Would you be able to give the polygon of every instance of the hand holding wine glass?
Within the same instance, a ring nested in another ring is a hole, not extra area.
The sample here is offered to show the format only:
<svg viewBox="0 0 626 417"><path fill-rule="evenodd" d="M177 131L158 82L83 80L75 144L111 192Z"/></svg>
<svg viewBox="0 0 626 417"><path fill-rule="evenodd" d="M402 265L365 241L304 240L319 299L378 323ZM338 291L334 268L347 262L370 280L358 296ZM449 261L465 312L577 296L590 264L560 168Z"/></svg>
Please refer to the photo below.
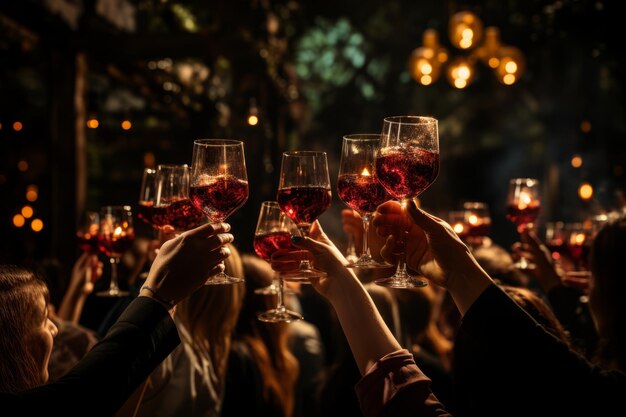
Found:
<svg viewBox="0 0 626 417"><path fill-rule="evenodd" d="M391 196L399 201L404 212L409 201L418 196L434 182L438 174L439 168L439 148L438 121L432 117L414 116L395 116L384 119L381 144L376 157L375 171L377 178ZM403 288L422 287L427 285L426 281L411 276L407 273L404 250L402 250L396 273L391 277L374 281L379 285L395 288ZM403 232L395 237L402 247L407 235L405 227Z"/></svg>
<svg viewBox="0 0 626 417"><path fill-rule="evenodd" d="M247 201L249 194L243 142L235 140L219 139L201 139L194 141L191 174L190 198L193 205L207 216L212 223L219 223L224 221ZM239 283L244 280L221 272L208 278L206 282L207 285Z"/></svg>
<svg viewBox="0 0 626 417"><path fill-rule="evenodd" d="M128 292L120 290L118 283L118 272L117 267L120 261L122 254L128 250L132 244L135 238L133 224L132 212L130 206L105 206L101 208L100 217L99 240L99 249L108 256L111 266L111 276L109 288L95 294L104 297L120 297L128 295Z"/></svg>
<svg viewBox="0 0 626 417"><path fill-rule="evenodd" d="M368 269L386 267L391 265L383 262L378 262L372 258L368 244L368 236L371 217L379 205L392 198L378 180L375 175L374 166L377 151L380 145L381 135L375 134L355 134L344 136L343 141L337 189L339 198L360 215L363 223L363 246L362 255L356 260L349 262L348 267Z"/></svg>
<svg viewBox="0 0 626 417"><path fill-rule="evenodd" d="M291 243L291 236L298 233L297 226L281 211L277 202L273 201L264 201L261 206L254 239L254 249L257 254L267 262L271 262L272 255L279 251L287 251L296 249ZM290 322L304 318L298 313L287 309L283 302L284 298L284 283L282 278L278 277L277 302L276 308L259 314L258 319L265 322Z"/></svg>
<svg viewBox="0 0 626 417"><path fill-rule="evenodd" d="M311 225L331 204L331 192L326 153L313 151L291 151L283 153L282 159L279 188L277 194L277 200L280 207L286 215L292 219L303 236L308 236ZM284 279L292 281L307 281L311 278L318 278L326 274L314 268L308 260L301 260L298 270L280 273Z"/></svg>

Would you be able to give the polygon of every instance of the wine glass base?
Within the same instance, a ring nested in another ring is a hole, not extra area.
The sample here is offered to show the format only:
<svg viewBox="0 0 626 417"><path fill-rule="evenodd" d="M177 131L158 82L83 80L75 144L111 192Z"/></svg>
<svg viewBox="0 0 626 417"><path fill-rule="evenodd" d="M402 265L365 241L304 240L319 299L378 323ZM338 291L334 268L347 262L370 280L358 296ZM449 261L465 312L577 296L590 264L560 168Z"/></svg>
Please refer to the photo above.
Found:
<svg viewBox="0 0 626 417"><path fill-rule="evenodd" d="M277 323L281 322L288 323L295 321L302 320L303 316L296 312L285 309L272 309L257 315L258 320L264 322L273 323Z"/></svg>
<svg viewBox="0 0 626 417"><path fill-rule="evenodd" d="M516 261L513 265L514 268L521 270L532 270L536 268L536 265L525 260Z"/></svg>
<svg viewBox="0 0 626 417"><path fill-rule="evenodd" d="M406 278L400 278L392 277L388 278L380 279L374 281L377 285L385 287L398 289L419 288L427 286L429 284L425 281L414 277L407 276Z"/></svg>
<svg viewBox="0 0 626 417"><path fill-rule="evenodd" d="M313 269L298 269L293 271L281 272L280 277L285 281L297 282L306 283L310 283L310 279L317 279L326 277L328 275L324 272L319 270Z"/></svg>
<svg viewBox="0 0 626 417"><path fill-rule="evenodd" d="M384 262L378 262L371 258L360 258L354 262L350 262L345 266L349 268L364 269L374 269L389 268L395 266L395 265Z"/></svg>
<svg viewBox="0 0 626 417"><path fill-rule="evenodd" d="M96 292L95 295L101 297L115 298L116 297L125 297L129 295L129 291L124 291L117 289L119 290L108 290Z"/></svg>
<svg viewBox="0 0 626 417"><path fill-rule="evenodd" d="M234 277L230 276L224 273L220 273L210 277L205 281L204 285L224 285L235 284L244 282L244 278Z"/></svg>

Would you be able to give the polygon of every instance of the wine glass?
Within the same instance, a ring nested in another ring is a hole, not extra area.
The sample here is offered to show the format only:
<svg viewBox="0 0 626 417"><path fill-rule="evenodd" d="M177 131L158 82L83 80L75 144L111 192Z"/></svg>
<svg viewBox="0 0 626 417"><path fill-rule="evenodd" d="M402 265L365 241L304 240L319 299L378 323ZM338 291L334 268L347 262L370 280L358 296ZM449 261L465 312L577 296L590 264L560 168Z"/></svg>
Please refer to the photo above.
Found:
<svg viewBox="0 0 626 417"><path fill-rule="evenodd" d="M86 211L82 221L77 231L77 237L80 249L85 253L92 255L98 253L98 241L100 222L100 217L98 212L94 211ZM85 280L90 282L96 278L95 271L98 268L97 263L86 269Z"/></svg>
<svg viewBox="0 0 626 417"><path fill-rule="evenodd" d="M532 178L514 178L509 181L507 204L507 213L506 217L516 225L518 233L522 233L527 228L532 228L539 215L540 211L539 180ZM519 260L513 265L520 269L532 269L536 266L531 263L522 255Z"/></svg>
<svg viewBox="0 0 626 417"><path fill-rule="evenodd" d="M417 197L431 185L437 177L439 170L439 148L438 121L432 117L416 116L395 116L385 118L381 138L381 144L376 156L375 170L377 178L391 196L400 201L404 213L409 200ZM388 278L376 280L376 284L393 288L403 288L422 287L427 285L426 281L408 274L406 268L406 252L402 249L397 269L394 275ZM408 223L400 234L397 244L404 249L408 232Z"/></svg>
<svg viewBox="0 0 626 417"><path fill-rule="evenodd" d="M182 232L197 227L203 223L205 219L204 213L194 206L191 202L189 198L190 169L188 165L160 164L157 168L155 183L156 193L154 209L154 216L157 220L157 227L162 230L172 230L175 232Z"/></svg>
<svg viewBox="0 0 626 417"><path fill-rule="evenodd" d="M296 249L291 243L291 234L298 234L298 227L281 210L279 204L275 201L264 201L261 206L254 239L254 249L257 254L266 261L270 263L272 254L279 250L283 250ZM303 318L299 313L287 309L284 304L284 282L282 278L278 276L277 307L259 314L258 319L264 322L291 322L295 320L299 320Z"/></svg>
<svg viewBox="0 0 626 417"><path fill-rule="evenodd" d="M247 201L249 194L243 142L238 140L218 139L200 139L194 141L189 195L193 205L207 215L210 221L216 223L224 221ZM205 285L229 284L241 282L244 280L221 272L207 279Z"/></svg>
<svg viewBox="0 0 626 417"><path fill-rule="evenodd" d="M120 261L122 254L129 249L134 240L134 233L131 206L103 206L100 212L99 243L99 248L109 259L111 266L111 275L109 289L95 293L97 296L108 297L122 297L128 295L128 292L120 290L118 283L118 272L117 267Z"/></svg>
<svg viewBox="0 0 626 417"><path fill-rule="evenodd" d="M491 226L491 218L489 212L488 206L485 202L469 201L463 202L463 208L466 228L466 241L471 246L479 246L483 244L485 238L489 235Z"/></svg>
<svg viewBox="0 0 626 417"><path fill-rule="evenodd" d="M302 236L308 236L311 224L331 205L331 192L326 153L314 151L290 151L282 153L282 159L277 201L283 212L295 222ZM326 276L325 272L315 269L308 260L301 260L298 270L280 273L282 277L289 281L307 281L311 278L318 278Z"/></svg>
<svg viewBox="0 0 626 417"><path fill-rule="evenodd" d="M454 231L461 240L465 242L467 241L467 232L469 228L466 222L465 210L452 210L447 213L447 220L450 225Z"/></svg>
<svg viewBox="0 0 626 417"><path fill-rule="evenodd" d="M545 223L545 243L550 252L552 259L556 262L560 262L562 257L566 250L566 244L567 232L564 221L554 221Z"/></svg>
<svg viewBox="0 0 626 417"><path fill-rule="evenodd" d="M381 139L381 134L352 134L343 137L342 151L337 186L337 191L341 200L352 209L358 212L362 219L364 232L363 237L363 248L361 256L357 259L349 262L348 267L364 269L381 268L392 266L384 262L378 262L372 258L368 245L368 234L371 217L379 205L392 198L378 180L375 175L374 166L377 151L380 145Z"/></svg>
<svg viewBox="0 0 626 417"><path fill-rule="evenodd" d="M155 228L156 226L153 219L153 212L156 196L156 170L151 168L144 168L143 173L137 209L137 217L147 224Z"/></svg>

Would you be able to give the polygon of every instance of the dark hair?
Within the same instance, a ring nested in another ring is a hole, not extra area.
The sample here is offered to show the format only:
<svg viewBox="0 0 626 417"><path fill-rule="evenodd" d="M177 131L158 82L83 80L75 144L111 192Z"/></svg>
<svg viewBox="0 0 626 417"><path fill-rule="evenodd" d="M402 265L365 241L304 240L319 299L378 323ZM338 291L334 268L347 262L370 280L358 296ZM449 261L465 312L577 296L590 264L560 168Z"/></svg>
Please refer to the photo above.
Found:
<svg viewBox="0 0 626 417"><path fill-rule="evenodd" d="M246 343L250 349L262 376L263 386L262 390L265 401L276 406L284 411L283 416L290 416L293 411L295 395L295 385L299 367L298 362L288 348L288 334L286 325L273 323L262 323L257 318L257 312L268 310L276 306L274 297L255 294L255 290L270 285L273 273L264 260L249 254L242 254L245 279L245 297L234 337Z"/></svg>
<svg viewBox="0 0 626 417"><path fill-rule="evenodd" d="M26 339L31 329L40 318L37 313L37 300L43 295L47 304L49 297L48 290L45 283L31 271L21 267L9 265L0 265L0 392L17 392L38 386L45 382L41 380L41 369L29 349L29 344Z"/></svg>
<svg viewBox="0 0 626 417"><path fill-rule="evenodd" d="M601 339L596 359L602 366L626 370L626 304L623 297L626 292L626 279L624 279L624 261L623 257L626 252L626 215L622 215L608 222L597 234L592 245L591 256L592 284L589 300L591 310Z"/></svg>

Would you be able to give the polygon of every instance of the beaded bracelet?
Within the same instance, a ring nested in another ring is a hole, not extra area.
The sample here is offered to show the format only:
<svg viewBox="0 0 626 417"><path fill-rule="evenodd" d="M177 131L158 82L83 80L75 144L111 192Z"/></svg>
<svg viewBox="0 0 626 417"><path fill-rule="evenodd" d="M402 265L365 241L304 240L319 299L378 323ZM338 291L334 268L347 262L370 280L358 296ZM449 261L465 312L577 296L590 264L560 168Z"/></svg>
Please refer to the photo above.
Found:
<svg viewBox="0 0 626 417"><path fill-rule="evenodd" d="M156 289L150 286L146 285L145 285L143 286L142 286L140 291L144 289L145 289L152 293L154 299L158 302L170 309L174 307L174 302L165 300L160 297L157 293Z"/></svg>

